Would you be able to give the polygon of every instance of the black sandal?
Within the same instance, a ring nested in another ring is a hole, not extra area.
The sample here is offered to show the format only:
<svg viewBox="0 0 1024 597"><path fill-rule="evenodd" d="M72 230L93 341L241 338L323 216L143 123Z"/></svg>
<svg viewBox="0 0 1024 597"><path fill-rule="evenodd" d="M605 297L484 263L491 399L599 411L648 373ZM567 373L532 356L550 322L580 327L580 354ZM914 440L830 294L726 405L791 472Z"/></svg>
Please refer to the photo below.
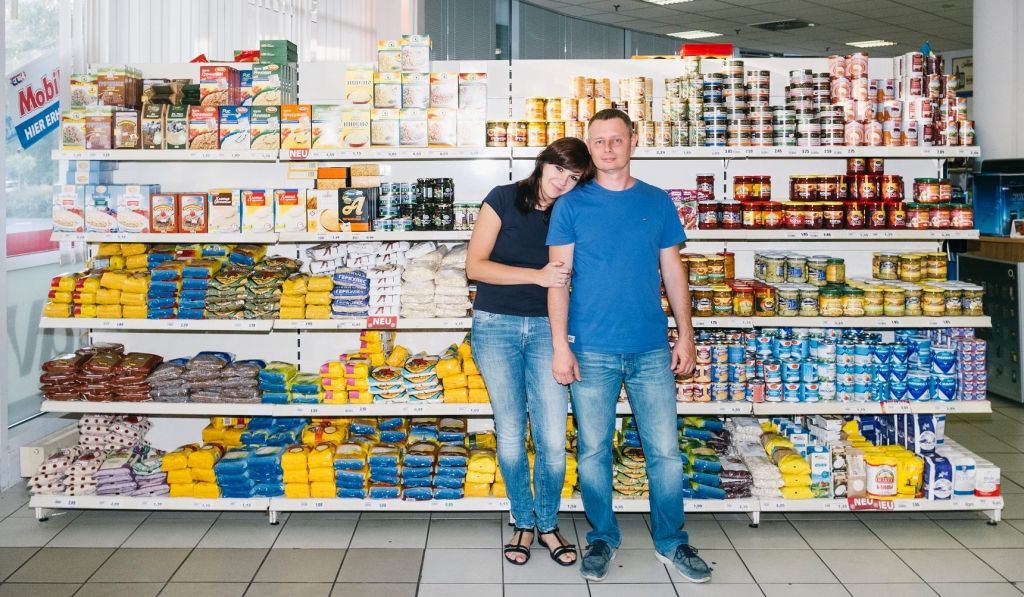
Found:
<svg viewBox="0 0 1024 597"><path fill-rule="evenodd" d="M537 534L534 528L528 528L514 527L513 542L505 545L503 553L506 560L515 565L524 565L530 560L530 548ZM522 539L525 532L531 532L533 535L528 543L523 543ZM518 561L510 557L511 554L520 554L524 556L524 561ZM518 539L516 534L518 532Z"/></svg>
<svg viewBox="0 0 1024 597"><path fill-rule="evenodd" d="M567 542L560 532L557 526L549 532L539 533L539 536L552 535L557 539L559 546L553 549L544 541L540 539L540 544L548 548L551 559L562 566L571 566L577 563L578 556L569 561L561 560L561 556L570 553L576 555L576 545Z"/></svg>

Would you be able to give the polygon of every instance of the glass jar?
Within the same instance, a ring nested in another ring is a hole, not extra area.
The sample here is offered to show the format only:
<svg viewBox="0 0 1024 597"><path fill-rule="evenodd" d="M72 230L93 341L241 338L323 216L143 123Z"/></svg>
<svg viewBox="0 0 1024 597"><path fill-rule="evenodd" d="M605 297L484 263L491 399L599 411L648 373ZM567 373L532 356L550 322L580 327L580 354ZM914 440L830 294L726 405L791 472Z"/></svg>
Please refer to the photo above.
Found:
<svg viewBox="0 0 1024 597"><path fill-rule="evenodd" d="M454 207L455 221L454 226L454 230L459 231L466 231L470 230L467 219L467 206L464 204L456 204Z"/></svg>
<svg viewBox="0 0 1024 597"><path fill-rule="evenodd" d="M807 229L821 229L824 223L823 204L815 202L805 204L804 217L804 227Z"/></svg>
<svg viewBox="0 0 1024 597"><path fill-rule="evenodd" d="M923 294L921 287L914 285L903 285L905 304L905 316L923 316L922 296Z"/></svg>
<svg viewBox="0 0 1024 597"><path fill-rule="evenodd" d="M763 206L762 212L763 228L770 230L783 229L783 208L782 204L774 202L769 202Z"/></svg>
<svg viewBox="0 0 1024 597"><path fill-rule="evenodd" d="M805 211L804 213L805 204L791 203L784 204L784 214L785 228L791 230L798 230L804 228Z"/></svg>
<svg viewBox="0 0 1024 597"><path fill-rule="evenodd" d="M914 180L914 201L922 203L939 203L941 199L940 192L940 183L938 178L920 178Z"/></svg>
<svg viewBox="0 0 1024 597"><path fill-rule="evenodd" d="M695 286L692 290L693 316L698 317L708 317L713 316L713 289L709 286Z"/></svg>
<svg viewBox="0 0 1024 597"><path fill-rule="evenodd" d="M887 227L891 229L903 229L907 228L907 218L906 205L899 201L889 201L885 203L885 210L887 223Z"/></svg>
<svg viewBox="0 0 1024 597"><path fill-rule="evenodd" d="M843 315L849 317L860 317L865 315L864 308L864 291L858 288L847 287L843 292L842 299L843 311Z"/></svg>
<svg viewBox="0 0 1024 597"><path fill-rule="evenodd" d="M695 256L688 259L689 271L689 281L691 285L706 285L708 282L708 262L707 258L700 256Z"/></svg>
<svg viewBox="0 0 1024 597"><path fill-rule="evenodd" d="M863 229L865 226L865 216L862 204L854 201L849 201L844 204L845 212L845 228L850 229Z"/></svg>
<svg viewBox="0 0 1024 597"><path fill-rule="evenodd" d="M961 287L949 285L944 288L945 311L944 315L949 316L961 316L963 313L963 296Z"/></svg>
<svg viewBox="0 0 1024 597"><path fill-rule="evenodd" d="M712 286L713 296L713 311L715 316L731 316L733 312L733 291L729 286L723 285Z"/></svg>
<svg viewBox="0 0 1024 597"><path fill-rule="evenodd" d="M414 207L413 224L413 230L418 231L428 231L434 229L434 217L432 208L429 204L423 203L419 203Z"/></svg>
<svg viewBox="0 0 1024 597"><path fill-rule="evenodd" d="M704 194L708 200L714 200L715 196L714 185L715 187L715 177L713 173L699 173L696 182L698 192Z"/></svg>
<svg viewBox="0 0 1024 597"><path fill-rule="evenodd" d="M466 204L467 206L466 210L467 214L467 222L468 230L473 230L474 227L479 215L480 205Z"/></svg>
<svg viewBox="0 0 1024 597"><path fill-rule="evenodd" d="M828 229L840 229L844 228L844 210L843 203L839 202L828 202L823 204L823 228Z"/></svg>
<svg viewBox="0 0 1024 597"><path fill-rule="evenodd" d="M794 317L799 315L800 309L800 292L797 287L790 285L784 285L777 287L776 291L778 304L777 311L777 315L781 317Z"/></svg>
<svg viewBox="0 0 1024 597"><path fill-rule="evenodd" d="M818 316L819 312L820 299L819 294L819 289L815 287L801 287L800 292L800 302L799 315L803 317L814 317Z"/></svg>
<svg viewBox="0 0 1024 597"><path fill-rule="evenodd" d="M827 274L828 256L812 256L807 259L807 282L816 287L823 287L828 283L827 278Z"/></svg>
<svg viewBox="0 0 1024 597"><path fill-rule="evenodd" d="M983 296L984 292L981 286L969 285L963 288L962 295L962 311L964 316L984 316L983 303Z"/></svg>
<svg viewBox="0 0 1024 597"><path fill-rule="evenodd" d="M878 254L878 267L875 277L879 279L891 281L899 279L900 254L896 253L886 252Z"/></svg>
<svg viewBox="0 0 1024 597"><path fill-rule="evenodd" d="M884 208L884 203L879 201L868 201L863 203L865 222L867 228L876 230L879 229L885 229L887 225L887 220Z"/></svg>
<svg viewBox="0 0 1024 597"><path fill-rule="evenodd" d="M906 228L913 230L925 230L929 228L930 222L928 205L920 203L910 203L906 205Z"/></svg>
<svg viewBox="0 0 1024 597"><path fill-rule="evenodd" d="M941 316L945 314L945 292L942 288L931 286L922 287L922 311L925 316Z"/></svg>
<svg viewBox="0 0 1024 597"><path fill-rule="evenodd" d="M974 214L972 206L961 204L951 204L951 228L959 230L969 230L974 228Z"/></svg>
<svg viewBox="0 0 1024 597"><path fill-rule="evenodd" d="M755 300L753 287L747 286L738 286L733 289L733 314L737 317L749 317L754 315L754 308Z"/></svg>
<svg viewBox="0 0 1024 597"><path fill-rule="evenodd" d="M698 229L703 230L714 230L719 228L719 221L720 217L719 208L719 204L712 201L706 201L698 203Z"/></svg>
<svg viewBox="0 0 1024 597"><path fill-rule="evenodd" d="M777 284L785 282L787 269L786 257L773 256L765 258L765 270L764 281Z"/></svg>
<svg viewBox="0 0 1024 597"><path fill-rule="evenodd" d="M884 316L902 317L906 315L906 293L904 289L896 286L887 286L884 292Z"/></svg>
<svg viewBox="0 0 1024 597"><path fill-rule="evenodd" d="M922 278L922 267L923 257L918 254L901 254L899 257L899 279L905 282L919 282Z"/></svg>
<svg viewBox="0 0 1024 597"><path fill-rule="evenodd" d="M863 289L864 297L864 316L881 316L883 313L883 289L879 286L870 286Z"/></svg>
<svg viewBox="0 0 1024 597"><path fill-rule="evenodd" d="M929 216L929 229L949 229L951 224L951 205L947 203L935 204L930 205L928 210Z"/></svg>
<svg viewBox="0 0 1024 597"><path fill-rule="evenodd" d="M454 230L455 217L454 206L450 203L443 203L438 205L435 211L436 213L434 221L434 229L441 231L450 231Z"/></svg>
<svg viewBox="0 0 1024 597"><path fill-rule="evenodd" d="M818 189L816 177L806 176L793 176L792 181L793 192L790 198L793 201L814 201L818 199Z"/></svg>
<svg viewBox="0 0 1024 597"><path fill-rule="evenodd" d="M838 196L837 189L839 180L839 176L820 176L817 180L818 196L817 200L827 202L836 201Z"/></svg>
<svg viewBox="0 0 1024 597"><path fill-rule="evenodd" d="M742 228L741 209L741 204L736 201L725 201L720 204L720 229L737 230Z"/></svg>
<svg viewBox="0 0 1024 597"><path fill-rule="evenodd" d="M844 202L850 199L850 193L849 188L852 183L853 176L845 175L839 175L837 178L838 181L837 186L837 192L836 201Z"/></svg>
<svg viewBox="0 0 1024 597"><path fill-rule="evenodd" d="M942 252L931 252L924 257L925 264L922 268L922 275L932 280L946 280L948 277L948 266L946 253Z"/></svg>
<svg viewBox="0 0 1024 597"><path fill-rule="evenodd" d="M740 201L749 201L752 199L753 183L750 179L756 177L735 176L733 186L733 199Z"/></svg>
<svg viewBox="0 0 1024 597"><path fill-rule="evenodd" d="M725 280L731 280L735 278L735 254L731 252L721 252L716 254L716 256L721 257L725 260Z"/></svg>
<svg viewBox="0 0 1024 597"><path fill-rule="evenodd" d="M827 262L826 271L826 281L830 284L844 284L846 279L845 274L845 263L843 259L839 258L829 258Z"/></svg>
<svg viewBox="0 0 1024 597"><path fill-rule="evenodd" d="M766 175L764 176L760 176L757 188L758 192L758 199L761 201L771 201L772 197L772 189L771 176Z"/></svg>
<svg viewBox="0 0 1024 597"><path fill-rule="evenodd" d="M876 176L872 175L861 175L856 177L857 191L856 199L863 201L874 201L878 196L878 180Z"/></svg>
<svg viewBox="0 0 1024 597"><path fill-rule="evenodd" d="M843 303L843 291L839 288L834 288L826 287L819 290L819 315L823 317L842 317L844 312Z"/></svg>
<svg viewBox="0 0 1024 597"><path fill-rule="evenodd" d="M884 158L873 157L867 159L867 174L880 175L884 174Z"/></svg>
<svg viewBox="0 0 1024 597"><path fill-rule="evenodd" d="M706 258L707 266L707 282L712 285L719 284L725 281L726 277L725 257L717 256L709 256Z"/></svg>
<svg viewBox="0 0 1024 597"><path fill-rule="evenodd" d="M855 157L847 159L847 174L852 175L859 175L867 173L867 165L866 158L858 157Z"/></svg>
<svg viewBox="0 0 1024 597"><path fill-rule="evenodd" d="M754 291L755 295L754 316L759 317L771 317L775 315L776 301L775 288L765 285L760 285L755 287Z"/></svg>
<svg viewBox="0 0 1024 597"><path fill-rule="evenodd" d="M741 204L741 217L743 229L751 230L760 229L762 226L762 205L756 202L745 202Z"/></svg>
<svg viewBox="0 0 1024 597"><path fill-rule="evenodd" d="M807 280L807 258L801 255L791 255L786 258L786 281L792 283L805 283Z"/></svg>

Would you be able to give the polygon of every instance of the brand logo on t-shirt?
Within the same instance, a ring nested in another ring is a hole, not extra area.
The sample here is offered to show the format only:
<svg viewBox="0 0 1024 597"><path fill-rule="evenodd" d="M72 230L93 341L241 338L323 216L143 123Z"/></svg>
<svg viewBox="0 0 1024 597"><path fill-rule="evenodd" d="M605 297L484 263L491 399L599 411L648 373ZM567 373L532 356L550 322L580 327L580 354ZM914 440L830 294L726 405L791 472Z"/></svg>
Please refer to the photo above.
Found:
<svg viewBox="0 0 1024 597"><path fill-rule="evenodd" d="M573 335L568 335L567 338L569 343L574 343L575 341L575 336Z"/></svg>

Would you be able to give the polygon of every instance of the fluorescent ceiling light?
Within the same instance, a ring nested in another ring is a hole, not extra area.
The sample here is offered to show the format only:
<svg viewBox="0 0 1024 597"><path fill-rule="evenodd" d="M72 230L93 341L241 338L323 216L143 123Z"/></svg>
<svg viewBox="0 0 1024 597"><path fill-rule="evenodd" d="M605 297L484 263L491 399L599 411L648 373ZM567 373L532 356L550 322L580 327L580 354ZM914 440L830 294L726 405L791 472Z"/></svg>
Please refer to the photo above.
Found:
<svg viewBox="0 0 1024 597"><path fill-rule="evenodd" d="M880 40L871 40L867 41L847 43L846 45L861 48L869 48L889 46L897 45L897 43L888 41Z"/></svg>
<svg viewBox="0 0 1024 597"><path fill-rule="evenodd" d="M660 5L667 5L693 1L691 0L642 0L650 3Z"/></svg>
<svg viewBox="0 0 1024 597"><path fill-rule="evenodd" d="M667 34L670 36L690 40L699 39L722 36L724 34L708 31L697 30L693 31L686 31Z"/></svg>

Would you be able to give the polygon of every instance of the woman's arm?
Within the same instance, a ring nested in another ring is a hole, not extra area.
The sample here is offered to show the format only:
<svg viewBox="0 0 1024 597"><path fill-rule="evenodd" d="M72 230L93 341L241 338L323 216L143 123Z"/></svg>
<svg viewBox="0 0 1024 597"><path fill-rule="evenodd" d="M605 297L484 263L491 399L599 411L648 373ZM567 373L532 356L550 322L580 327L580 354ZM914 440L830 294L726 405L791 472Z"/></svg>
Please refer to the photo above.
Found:
<svg viewBox="0 0 1024 597"><path fill-rule="evenodd" d="M536 269L510 266L493 262L490 257L502 225L501 219L489 204L483 203L478 218L474 225L472 236L468 248L466 263L466 272L469 279L495 285L535 284L544 287L563 286L568 282L569 269L557 262L548 263L543 269Z"/></svg>

